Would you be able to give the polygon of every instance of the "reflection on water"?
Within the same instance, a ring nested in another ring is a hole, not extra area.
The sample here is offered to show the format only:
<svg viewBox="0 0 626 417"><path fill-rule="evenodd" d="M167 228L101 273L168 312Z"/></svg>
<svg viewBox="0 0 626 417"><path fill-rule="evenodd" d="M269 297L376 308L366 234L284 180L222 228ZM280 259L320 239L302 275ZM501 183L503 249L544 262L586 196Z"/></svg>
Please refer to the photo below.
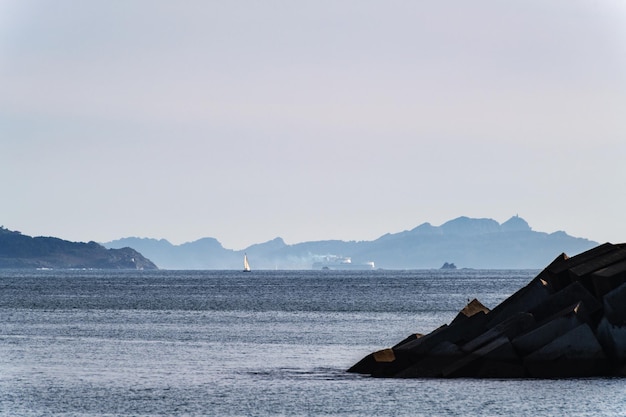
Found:
<svg viewBox="0 0 626 417"><path fill-rule="evenodd" d="M411 332L427 332L451 320L469 298L477 297L491 308L530 280L537 271L377 271L365 273L316 271L259 273L158 271L154 272L43 271L30 273L0 272L0 416L71 415L216 415L225 416L258 415L370 415L393 416L480 415L535 416L539 415L618 416L626 415L626 386L621 379L523 380L384 380L344 373L348 367L373 350L393 345Z"/></svg>

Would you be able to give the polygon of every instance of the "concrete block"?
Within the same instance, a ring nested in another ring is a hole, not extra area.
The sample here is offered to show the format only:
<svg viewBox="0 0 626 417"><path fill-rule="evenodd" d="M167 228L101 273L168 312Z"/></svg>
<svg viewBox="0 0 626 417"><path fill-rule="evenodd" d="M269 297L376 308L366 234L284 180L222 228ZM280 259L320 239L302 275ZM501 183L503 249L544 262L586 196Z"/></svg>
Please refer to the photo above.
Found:
<svg viewBox="0 0 626 417"><path fill-rule="evenodd" d="M351 373L368 374L375 377L390 377L411 364L412 358L408 355L406 353L398 355L396 353L393 349L384 349L367 355L347 371Z"/></svg>
<svg viewBox="0 0 626 417"><path fill-rule="evenodd" d="M423 334L419 333L415 333L410 335L406 338L392 347L394 349L404 344L415 340L420 338L424 336Z"/></svg>
<svg viewBox="0 0 626 417"><path fill-rule="evenodd" d="M481 312L479 312L459 323L452 324L448 326L444 325L432 332L418 339L402 344L395 349L397 352L406 351L415 356L427 354L431 349L440 343L445 341L457 344L462 344L474 338L485 331L485 324L488 316Z"/></svg>
<svg viewBox="0 0 626 417"><path fill-rule="evenodd" d="M410 351L417 355L426 353L435 346L445 340L451 332L448 325L444 324L430 333L418 338L413 339L409 338L409 340L406 339L398 344L394 349L401 351Z"/></svg>
<svg viewBox="0 0 626 417"><path fill-rule="evenodd" d="M576 279L580 279L583 277L601 269L622 261L626 260L626 250L616 247L615 249L594 258L582 264L576 266L569 269L570 275Z"/></svg>
<svg viewBox="0 0 626 417"><path fill-rule="evenodd" d="M395 361L395 355L393 349L384 349L373 353L373 358L375 362L380 362L378 363L385 362L389 363Z"/></svg>
<svg viewBox="0 0 626 417"><path fill-rule="evenodd" d="M526 356L523 362L530 376L535 377L563 377L605 375L608 370L608 359L602 347L590 327L586 324L581 324L538 350Z"/></svg>
<svg viewBox="0 0 626 417"><path fill-rule="evenodd" d="M472 352L500 337L505 336L510 339L524 332L529 329L535 324L535 320L532 314L519 312L515 314L502 322L493 328L488 330L470 341L461 346L461 350L465 352Z"/></svg>
<svg viewBox="0 0 626 417"><path fill-rule="evenodd" d="M444 368L465 355L458 346L450 342L445 341L432 348L431 351L420 360L399 372L393 376L400 378L428 378L443 377L442 372Z"/></svg>
<svg viewBox="0 0 626 417"><path fill-rule="evenodd" d="M528 312L534 307L550 297L552 292L547 282L541 278L541 273L527 285L509 297L492 310L487 316L489 321L487 322L486 327L491 328L495 326L504 320L519 312Z"/></svg>
<svg viewBox="0 0 626 417"><path fill-rule="evenodd" d="M626 358L626 326L620 326L612 324L605 318L603 318L598 325L597 334L597 338L607 354L611 358L615 360L613 361L623 365Z"/></svg>
<svg viewBox="0 0 626 417"><path fill-rule="evenodd" d="M616 375L610 362L606 357L602 358L573 358L561 357L556 360L530 363L524 363L528 377L535 378L573 378L594 377L609 376Z"/></svg>
<svg viewBox="0 0 626 417"><path fill-rule="evenodd" d="M597 299L579 282L575 282L547 298L530 310L538 323L558 313L562 310L581 301L587 313L591 315L602 310L603 306L601 302Z"/></svg>
<svg viewBox="0 0 626 417"><path fill-rule="evenodd" d="M476 378L524 378L528 376L526 370L521 361L507 362L487 360L484 360L474 376Z"/></svg>
<svg viewBox="0 0 626 417"><path fill-rule="evenodd" d="M568 257L564 262L553 262L545 269L553 275L559 274L577 266L590 261L597 257L605 254L619 248L620 247L609 243L600 245L572 257Z"/></svg>
<svg viewBox="0 0 626 417"><path fill-rule="evenodd" d="M604 315L611 324L622 326L620 325L626 325L626 284L622 284L622 285L604 295L603 299Z"/></svg>
<svg viewBox="0 0 626 417"><path fill-rule="evenodd" d="M479 375L495 377L520 377L524 374L520 359L510 343L508 338L503 335L451 364L443 369L442 373L444 377L476 377ZM500 364L500 370L497 369Z"/></svg>
<svg viewBox="0 0 626 417"><path fill-rule="evenodd" d="M590 278L592 287L596 296L600 299L606 294L626 282L626 261L622 261L592 273Z"/></svg>
<svg viewBox="0 0 626 417"><path fill-rule="evenodd" d="M377 366L378 366L376 361L374 358L374 353L370 353L355 364L346 371L350 373L368 374L372 374Z"/></svg>
<svg viewBox="0 0 626 417"><path fill-rule="evenodd" d="M569 272L570 269L576 267L614 250L619 249L619 247L609 243L605 243L575 256L567 258L563 261L557 262L557 260L554 261L544 270L548 273L550 285L557 291L571 284L573 279Z"/></svg>
<svg viewBox="0 0 626 417"><path fill-rule="evenodd" d="M602 357L606 356L595 335L591 329L587 324L581 324L538 350L525 357L525 359L532 360L554 360L562 356L573 358Z"/></svg>
<svg viewBox="0 0 626 417"><path fill-rule="evenodd" d="M568 273L562 274L561 269L564 271L568 271L566 267L563 266L567 265L566 261L570 258L564 253L562 253L554 259L539 275L542 280L546 281L553 292L557 291L571 283ZM561 275L564 275L565 281L561 281Z"/></svg>
<svg viewBox="0 0 626 417"><path fill-rule="evenodd" d="M454 324L462 321L480 312L486 314L491 311L486 307L479 301L475 298L467 304L457 315L450 324Z"/></svg>
<svg viewBox="0 0 626 417"><path fill-rule="evenodd" d="M539 349L578 326L586 322L586 315L581 311L585 309L580 302L575 305L571 306L538 327L511 340L511 342L514 348L523 356L527 355Z"/></svg>

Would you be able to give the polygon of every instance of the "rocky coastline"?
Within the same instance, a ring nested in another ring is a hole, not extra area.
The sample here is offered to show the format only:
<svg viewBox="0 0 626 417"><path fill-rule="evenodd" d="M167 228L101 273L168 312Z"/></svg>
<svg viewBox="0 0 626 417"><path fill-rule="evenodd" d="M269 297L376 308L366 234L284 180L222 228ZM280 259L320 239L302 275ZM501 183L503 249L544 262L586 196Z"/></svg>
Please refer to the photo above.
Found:
<svg viewBox="0 0 626 417"><path fill-rule="evenodd" d="M117 249L107 249L103 246L95 242L72 242L53 237L33 237L24 235L17 231L12 231L2 227L0 231L0 268L25 269L47 268L54 269L117 269L154 270L159 269L156 265L137 251L129 247Z"/></svg>

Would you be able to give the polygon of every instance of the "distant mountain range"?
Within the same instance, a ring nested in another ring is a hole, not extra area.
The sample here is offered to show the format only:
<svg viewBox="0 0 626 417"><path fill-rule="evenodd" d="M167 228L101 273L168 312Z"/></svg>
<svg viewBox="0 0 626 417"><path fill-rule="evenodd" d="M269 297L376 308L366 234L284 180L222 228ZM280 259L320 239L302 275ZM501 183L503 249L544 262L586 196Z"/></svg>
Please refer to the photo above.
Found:
<svg viewBox="0 0 626 417"><path fill-rule="evenodd" d="M317 268L340 269L369 269L374 262L376 268L389 269L418 269L439 268L446 262L455 264L459 268L494 269L538 269L544 266L562 252L572 256L599 244L588 239L572 237L561 231L550 234L533 230L522 217L515 216L501 224L492 219L460 217L449 221L437 227L425 222L411 230L393 234L386 234L373 241L347 241L333 240L306 242L288 245L280 237L264 243L253 245L241 251L226 249L215 238L205 238L176 246L166 240L130 237L104 243L107 248L132 247L164 269L242 269L243 254L247 253L252 269L306 269Z"/></svg>
<svg viewBox="0 0 626 417"><path fill-rule="evenodd" d="M39 268L70 269L157 269L156 265L132 248L108 249L95 242L72 242L53 237L34 237L23 235L19 232L0 227L0 268L26 268L30 269Z"/></svg>

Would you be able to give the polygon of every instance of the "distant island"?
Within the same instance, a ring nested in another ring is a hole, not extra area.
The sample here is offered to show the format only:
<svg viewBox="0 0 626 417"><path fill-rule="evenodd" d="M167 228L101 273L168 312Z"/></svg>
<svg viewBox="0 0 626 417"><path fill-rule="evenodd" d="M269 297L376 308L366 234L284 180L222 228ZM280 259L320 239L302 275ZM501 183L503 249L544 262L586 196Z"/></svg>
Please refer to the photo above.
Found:
<svg viewBox="0 0 626 417"><path fill-rule="evenodd" d="M109 249L93 241L88 243L72 242L53 237L33 237L24 235L19 232L0 227L0 268L32 268L75 269L142 269L151 270L158 269L155 264L134 249L129 248Z"/></svg>
<svg viewBox="0 0 626 417"><path fill-rule="evenodd" d="M441 267L440 269L445 270L456 270L457 268L455 264L453 263L451 263L445 262Z"/></svg>
<svg viewBox="0 0 626 417"><path fill-rule="evenodd" d="M522 217L514 216L502 224L487 218L471 218L462 216L438 226L424 223L410 230L384 235L373 241L352 241L330 240L287 244L279 237L264 243L256 244L239 251L224 248L216 238L208 237L179 245L174 245L164 239L130 237L104 243L107 248L133 247L164 269L242 269L243 256L246 252L252 269L349 269L353 270L390 269L438 269L447 263L459 268L490 269L539 269L560 253L564 252L574 255L596 246L597 242L582 238L573 237L562 231L549 233L534 231Z"/></svg>

